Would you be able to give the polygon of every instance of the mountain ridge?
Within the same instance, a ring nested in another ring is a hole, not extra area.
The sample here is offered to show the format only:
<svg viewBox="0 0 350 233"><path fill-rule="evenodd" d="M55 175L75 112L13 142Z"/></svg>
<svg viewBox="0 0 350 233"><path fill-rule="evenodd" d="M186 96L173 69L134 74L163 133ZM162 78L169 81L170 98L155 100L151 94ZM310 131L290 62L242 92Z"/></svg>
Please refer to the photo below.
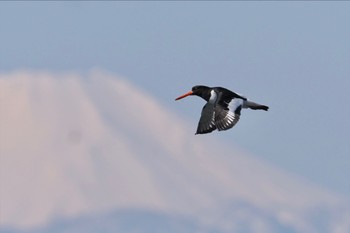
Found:
<svg viewBox="0 0 350 233"><path fill-rule="evenodd" d="M218 228L223 232L229 232L235 227L231 223L237 214L234 210L225 208L233 203L246 203L261 214L255 216L253 210L247 214L247 222L257 219L261 222L261 229L267 226L274 228L265 216L269 216L283 226L289 226L298 232L318 232L317 226L313 223L315 216L314 210L318 208L328 213L327 226L332 233L335 224L350 229L345 220L349 213L348 209L339 206L349 206L349 202L338 195L312 186L294 178L282 171L259 161L236 148L205 137L197 137L187 129L188 125L150 95L134 86L124 79L110 73L96 70L83 75L76 73L57 74L46 72L23 71L0 75L0 88L1 98L5 101L0 117L2 131L0 144L1 152L1 215L0 226L10 226L26 229L45 225L58 218L73 219L89 214L137 208L147 211L181 215L194 219L202 226ZM260 232L257 226L254 232Z"/></svg>

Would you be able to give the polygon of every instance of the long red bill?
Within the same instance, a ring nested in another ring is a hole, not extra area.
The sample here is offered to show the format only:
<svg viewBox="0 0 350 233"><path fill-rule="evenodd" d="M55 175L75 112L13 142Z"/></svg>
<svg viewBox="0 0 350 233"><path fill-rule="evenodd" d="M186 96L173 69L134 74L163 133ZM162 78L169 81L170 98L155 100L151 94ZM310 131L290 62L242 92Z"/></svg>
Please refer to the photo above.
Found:
<svg viewBox="0 0 350 233"><path fill-rule="evenodd" d="M192 90L191 92L190 90L189 92L180 96L175 99L176 101L186 97L193 94Z"/></svg>

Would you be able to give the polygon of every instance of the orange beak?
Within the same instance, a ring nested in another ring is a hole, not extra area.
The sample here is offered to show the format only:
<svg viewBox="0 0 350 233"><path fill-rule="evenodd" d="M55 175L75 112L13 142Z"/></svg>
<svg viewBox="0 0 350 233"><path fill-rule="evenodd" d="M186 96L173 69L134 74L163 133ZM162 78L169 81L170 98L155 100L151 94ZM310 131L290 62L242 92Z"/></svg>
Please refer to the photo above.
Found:
<svg viewBox="0 0 350 233"><path fill-rule="evenodd" d="M186 97L193 94L192 90L191 92L190 90L189 92L180 96L175 99L176 101Z"/></svg>

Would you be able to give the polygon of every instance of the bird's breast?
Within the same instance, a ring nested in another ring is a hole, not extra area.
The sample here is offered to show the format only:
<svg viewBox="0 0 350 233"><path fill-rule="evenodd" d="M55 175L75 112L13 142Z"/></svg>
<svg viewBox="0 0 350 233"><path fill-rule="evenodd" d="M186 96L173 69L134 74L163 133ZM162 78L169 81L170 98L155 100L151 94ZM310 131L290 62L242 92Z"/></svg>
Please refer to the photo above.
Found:
<svg viewBox="0 0 350 233"><path fill-rule="evenodd" d="M216 103L217 99L217 93L213 90L211 90L210 93L210 97L208 102L212 104Z"/></svg>

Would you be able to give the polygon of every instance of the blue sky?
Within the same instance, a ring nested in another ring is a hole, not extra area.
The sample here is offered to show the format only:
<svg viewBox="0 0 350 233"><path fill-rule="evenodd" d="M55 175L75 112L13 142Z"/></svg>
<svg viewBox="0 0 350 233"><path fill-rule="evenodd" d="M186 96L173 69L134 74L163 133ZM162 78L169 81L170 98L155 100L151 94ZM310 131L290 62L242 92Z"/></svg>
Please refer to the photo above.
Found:
<svg viewBox="0 0 350 233"><path fill-rule="evenodd" d="M187 91L194 85L224 86L271 107L269 112L244 111L238 125L230 131L206 135L236 145L255 156L320 185L346 195L350 195L350 120L350 109L347 103L350 99L350 16L350 2L181 2L167 2L0 2L0 72L10 72L18 69L86 72L96 67L122 75L138 86L151 93L163 104L180 116L192 122L194 134L203 102L200 98L190 98L175 103L174 98Z"/></svg>

